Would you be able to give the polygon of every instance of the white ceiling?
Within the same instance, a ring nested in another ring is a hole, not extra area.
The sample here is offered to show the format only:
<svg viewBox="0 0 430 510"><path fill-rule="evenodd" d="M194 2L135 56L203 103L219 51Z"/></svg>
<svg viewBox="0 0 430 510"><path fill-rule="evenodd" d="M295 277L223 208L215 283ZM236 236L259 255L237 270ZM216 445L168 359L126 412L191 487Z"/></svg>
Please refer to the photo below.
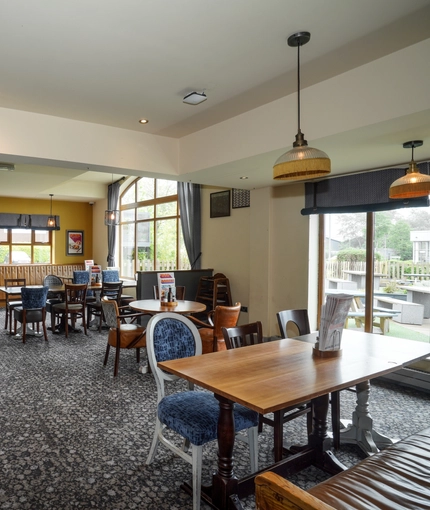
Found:
<svg viewBox="0 0 430 510"><path fill-rule="evenodd" d="M179 138L275 100L296 91L297 53L287 46L286 37L299 30L311 31L311 41L302 52L302 87L315 84L430 37L430 0L213 0L75 0L71 2L15 0L0 0L2 27L0 34L0 107L61 117L169 137ZM15 172L0 172L0 196L16 196L19 183L19 196L35 196L35 178L40 186L48 179L54 195L74 200L95 200L106 197L106 184L111 182L112 174L85 171L85 167L75 169L37 166L21 162L17 154ZM338 140L327 140L323 150L329 148L331 157L346 147L354 151L354 168L367 168L392 163L370 149L362 150L376 134L374 128L360 134L344 135L340 150ZM419 129L419 138L430 138L430 113L407 116L404 126L380 125L381 134L386 137L395 132L396 141L402 128L406 140ZM197 107L182 104L182 97L193 90L206 92L208 100ZM142 117L149 118L149 124L142 126L137 122ZM206 183L211 178L202 171L201 180ZM258 185L272 185L270 178ZM409 157L402 153L401 159L406 161ZM113 178L122 177L119 171Z"/></svg>

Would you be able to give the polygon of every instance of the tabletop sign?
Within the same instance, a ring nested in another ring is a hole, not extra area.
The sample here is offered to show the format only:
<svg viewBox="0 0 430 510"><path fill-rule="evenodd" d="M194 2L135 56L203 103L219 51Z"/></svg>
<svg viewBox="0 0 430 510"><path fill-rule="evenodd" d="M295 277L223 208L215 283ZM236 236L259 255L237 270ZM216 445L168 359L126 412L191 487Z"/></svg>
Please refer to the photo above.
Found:
<svg viewBox="0 0 430 510"><path fill-rule="evenodd" d="M175 277L174 272L161 272L157 274L160 301L164 303L171 302L176 302L176 296Z"/></svg>

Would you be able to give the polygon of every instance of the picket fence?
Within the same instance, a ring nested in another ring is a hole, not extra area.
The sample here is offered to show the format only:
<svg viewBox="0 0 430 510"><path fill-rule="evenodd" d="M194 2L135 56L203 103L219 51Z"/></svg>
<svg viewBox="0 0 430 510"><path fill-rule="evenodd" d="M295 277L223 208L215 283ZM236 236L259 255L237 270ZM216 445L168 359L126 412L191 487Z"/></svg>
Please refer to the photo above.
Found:
<svg viewBox="0 0 430 510"><path fill-rule="evenodd" d="M375 261L375 273L386 275L386 279L398 281L417 280L430 280L430 263L420 263L406 262L394 260L385 260L381 261ZM347 279L344 271L366 271L366 262L354 262L330 260L326 262L326 278L334 278Z"/></svg>

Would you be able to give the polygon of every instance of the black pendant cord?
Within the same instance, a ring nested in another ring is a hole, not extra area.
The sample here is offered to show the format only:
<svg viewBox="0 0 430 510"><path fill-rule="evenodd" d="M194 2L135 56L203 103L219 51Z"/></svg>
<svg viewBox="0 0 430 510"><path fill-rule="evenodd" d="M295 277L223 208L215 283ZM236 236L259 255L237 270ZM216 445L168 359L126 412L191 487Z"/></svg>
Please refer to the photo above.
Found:
<svg viewBox="0 0 430 510"><path fill-rule="evenodd" d="M298 130L299 134L301 132L300 117L301 117L300 112L300 105L301 101L300 96L300 50L301 44L299 41L298 46L298 59L297 57L298 65L297 63L298 69L297 76L298 96Z"/></svg>

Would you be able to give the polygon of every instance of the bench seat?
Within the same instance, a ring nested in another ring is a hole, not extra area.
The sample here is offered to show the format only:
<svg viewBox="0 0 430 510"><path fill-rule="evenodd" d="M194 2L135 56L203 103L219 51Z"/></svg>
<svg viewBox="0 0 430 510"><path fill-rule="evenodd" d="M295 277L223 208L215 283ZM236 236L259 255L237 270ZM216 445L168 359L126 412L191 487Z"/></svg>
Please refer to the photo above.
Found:
<svg viewBox="0 0 430 510"><path fill-rule="evenodd" d="M256 505L258 510L283 510L287 509L306 510L417 510L430 509L430 427L401 441L372 456L365 459L353 467L313 487L306 492L274 473L266 472L256 477Z"/></svg>

